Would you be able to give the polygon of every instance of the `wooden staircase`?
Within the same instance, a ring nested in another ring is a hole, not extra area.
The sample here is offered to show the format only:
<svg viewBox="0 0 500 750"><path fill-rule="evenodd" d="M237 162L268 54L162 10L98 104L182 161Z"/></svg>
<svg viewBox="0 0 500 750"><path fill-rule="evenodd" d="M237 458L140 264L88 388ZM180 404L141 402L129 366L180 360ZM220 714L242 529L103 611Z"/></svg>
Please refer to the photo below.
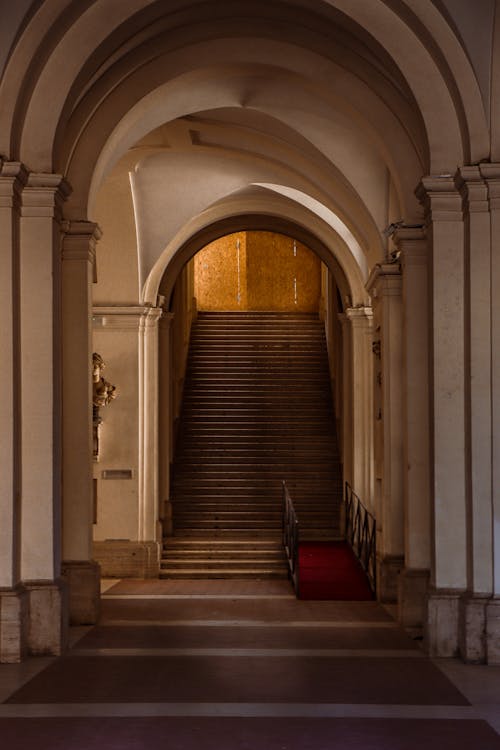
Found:
<svg viewBox="0 0 500 750"><path fill-rule="evenodd" d="M315 315L279 313L200 313L192 331L178 448L174 462L171 495L173 507L174 536L165 539L160 576L171 578L254 578L287 577L287 571L281 540L282 506L282 480L286 481L298 514L302 539L334 539L339 537L339 520L342 485L323 325Z"/></svg>

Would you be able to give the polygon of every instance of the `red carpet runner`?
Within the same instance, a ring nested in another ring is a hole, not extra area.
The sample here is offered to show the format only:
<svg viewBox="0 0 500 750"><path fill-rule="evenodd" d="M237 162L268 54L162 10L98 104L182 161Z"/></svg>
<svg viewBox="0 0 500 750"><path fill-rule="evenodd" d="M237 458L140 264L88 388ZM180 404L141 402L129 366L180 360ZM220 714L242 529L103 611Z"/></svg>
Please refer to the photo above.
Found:
<svg viewBox="0 0 500 750"><path fill-rule="evenodd" d="M373 599L373 595L369 586L365 573L348 544L341 542L305 542L300 544L299 551L299 598L315 600L350 600L360 601Z"/></svg>

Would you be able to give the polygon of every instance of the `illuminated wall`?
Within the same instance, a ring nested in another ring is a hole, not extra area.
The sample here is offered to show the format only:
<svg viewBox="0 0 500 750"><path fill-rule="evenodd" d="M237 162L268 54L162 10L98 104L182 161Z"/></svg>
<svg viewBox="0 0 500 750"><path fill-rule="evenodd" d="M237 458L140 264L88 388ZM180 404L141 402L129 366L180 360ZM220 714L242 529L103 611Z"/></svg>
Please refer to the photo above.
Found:
<svg viewBox="0 0 500 750"><path fill-rule="evenodd" d="M228 235L211 243L199 252L195 258L195 277L194 286L198 309L202 311L219 310L242 311L277 311L318 312L321 289L321 264L316 255L303 244L287 236L271 232L251 231Z"/></svg>

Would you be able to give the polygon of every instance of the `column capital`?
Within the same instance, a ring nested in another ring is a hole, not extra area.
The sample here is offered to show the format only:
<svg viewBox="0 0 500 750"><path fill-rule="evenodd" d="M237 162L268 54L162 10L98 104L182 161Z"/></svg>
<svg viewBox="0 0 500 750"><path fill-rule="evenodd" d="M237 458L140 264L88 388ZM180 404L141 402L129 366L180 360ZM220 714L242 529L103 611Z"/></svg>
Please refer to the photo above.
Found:
<svg viewBox="0 0 500 750"><path fill-rule="evenodd" d="M478 167L482 176L486 180L500 180L500 163L481 163Z"/></svg>
<svg viewBox="0 0 500 750"><path fill-rule="evenodd" d="M371 326L373 315L372 307L366 306L361 306L359 307L353 307L345 309L345 316L351 323L353 327L359 328Z"/></svg>
<svg viewBox="0 0 500 750"><path fill-rule="evenodd" d="M153 307L145 306L142 314L140 319L140 323L141 327L146 328L150 328L155 327L162 316L164 310L160 307Z"/></svg>
<svg viewBox="0 0 500 750"><path fill-rule="evenodd" d="M500 210L500 164L490 163L485 163L480 165L479 166L480 172L484 179L487 185L489 205L491 210Z"/></svg>
<svg viewBox="0 0 500 750"><path fill-rule="evenodd" d="M162 314L162 308L142 305L131 305L129 306L95 306L93 309L93 327L105 331L107 330L112 331L130 329L140 330L138 329L144 326L146 321L148 325L155 324Z"/></svg>
<svg viewBox="0 0 500 750"><path fill-rule="evenodd" d="M9 162L0 160L0 207L9 208L16 206L20 207L20 196L28 178L28 172L21 162Z"/></svg>
<svg viewBox="0 0 500 750"><path fill-rule="evenodd" d="M415 190L415 194L423 206L425 211L427 222L434 221L453 222L462 220L463 216L462 203L462 197L455 184L453 176L449 175L429 176L423 178Z"/></svg>
<svg viewBox="0 0 500 750"><path fill-rule="evenodd" d="M366 289L372 298L376 299L386 295L394 295L396 296L401 294L401 268L398 262L390 263L376 264L372 270L366 284Z"/></svg>
<svg viewBox="0 0 500 750"><path fill-rule="evenodd" d="M459 168L455 176L455 184L461 195L464 203L464 207L471 213L488 212L489 208L488 199L488 190L487 185L481 173L479 166L465 166Z"/></svg>
<svg viewBox="0 0 500 750"><path fill-rule="evenodd" d="M61 228L64 233L62 247L62 257L64 261L86 261L92 264L95 262L96 243L101 238L102 233L99 227L96 223L83 220L84 221L66 221L62 222Z"/></svg>
<svg viewBox="0 0 500 750"><path fill-rule="evenodd" d="M71 193L71 189L68 183L61 174L43 173L29 173L21 194L21 215L24 217L48 217L61 221L62 215L62 205Z"/></svg>
<svg viewBox="0 0 500 750"><path fill-rule="evenodd" d="M397 229L393 235L392 239L399 253L399 258L402 270L409 265L420 264L425 264L428 259L429 252L426 232L424 226L416 226L414 227L402 227Z"/></svg>

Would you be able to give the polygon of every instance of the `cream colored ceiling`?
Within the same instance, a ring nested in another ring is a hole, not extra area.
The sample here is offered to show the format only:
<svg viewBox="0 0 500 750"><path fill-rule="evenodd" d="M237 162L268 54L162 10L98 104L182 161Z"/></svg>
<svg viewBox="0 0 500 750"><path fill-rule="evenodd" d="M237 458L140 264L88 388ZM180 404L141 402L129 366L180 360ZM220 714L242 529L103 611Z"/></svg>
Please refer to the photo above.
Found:
<svg viewBox="0 0 500 750"><path fill-rule="evenodd" d="M31 170L64 172L74 190L64 210L68 219L100 218L107 236L101 245L118 253L117 226L106 219L106 185L114 185L117 194L132 189L138 293L153 302L162 275L188 238L214 221L251 212L276 216L298 223L326 243L346 277L355 298L362 302L362 288L371 267L382 259L387 249L383 229L392 221L420 222L423 214L413 192L423 174L453 172L458 165L487 158L490 150L484 95L486 84L484 58L491 54L491 43L477 44L491 25L491 13L478 14L478 34L464 33L464 5L460 1L455 25L451 4L428 0L235 0L229 3L218 0L154 2L150 0L46 0L33 6L21 25L19 13L3 12L3 36L15 39L0 87L0 154L24 161ZM469 58L464 40L472 47Z"/></svg>

